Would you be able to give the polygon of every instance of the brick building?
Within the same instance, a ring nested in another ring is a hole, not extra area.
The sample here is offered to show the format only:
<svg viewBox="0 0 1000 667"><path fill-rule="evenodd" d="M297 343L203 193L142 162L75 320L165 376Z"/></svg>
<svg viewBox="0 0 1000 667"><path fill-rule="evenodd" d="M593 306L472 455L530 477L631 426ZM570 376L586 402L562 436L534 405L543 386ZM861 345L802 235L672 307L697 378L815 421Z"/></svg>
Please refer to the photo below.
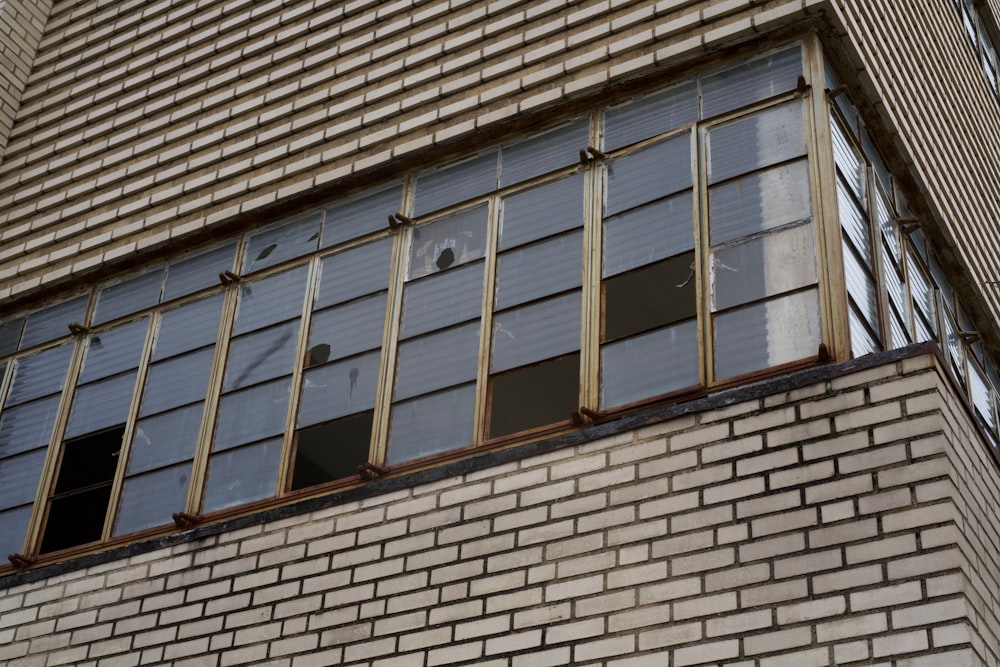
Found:
<svg viewBox="0 0 1000 667"><path fill-rule="evenodd" d="M848 667L970 667L1000 662L998 411L1000 331L1000 114L997 0L495 0L160 0L0 0L0 551L0 662L7 665L370 665Z"/></svg>

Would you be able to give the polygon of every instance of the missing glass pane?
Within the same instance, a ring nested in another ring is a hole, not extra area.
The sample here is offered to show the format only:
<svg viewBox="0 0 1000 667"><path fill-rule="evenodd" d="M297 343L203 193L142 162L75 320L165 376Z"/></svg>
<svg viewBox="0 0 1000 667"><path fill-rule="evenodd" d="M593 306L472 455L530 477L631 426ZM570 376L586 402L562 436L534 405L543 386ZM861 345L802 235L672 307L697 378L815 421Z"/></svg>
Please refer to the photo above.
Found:
<svg viewBox="0 0 1000 667"><path fill-rule="evenodd" d="M604 341L613 340L672 323L696 317L697 308L694 269L694 253L690 252L606 279L603 284L604 306Z"/></svg>
<svg viewBox="0 0 1000 667"><path fill-rule="evenodd" d="M357 475L357 465L368 461L373 417L373 411L369 410L346 418L300 430L297 434L296 450L291 489L295 490Z"/></svg>
<svg viewBox="0 0 1000 667"><path fill-rule="evenodd" d="M41 553L47 553L100 540L103 529L104 521L111 492L111 482L95 487L54 499L51 504L45 533L40 549Z"/></svg>
<svg viewBox="0 0 1000 667"><path fill-rule="evenodd" d="M578 352L566 356L499 374L491 378L491 399L489 437L494 438L550 424L567 421L579 403L580 362Z"/></svg>
<svg viewBox="0 0 1000 667"><path fill-rule="evenodd" d="M125 426L117 426L104 431L66 442L64 446L64 450L55 492L59 494L110 481L113 479L117 465Z"/></svg>

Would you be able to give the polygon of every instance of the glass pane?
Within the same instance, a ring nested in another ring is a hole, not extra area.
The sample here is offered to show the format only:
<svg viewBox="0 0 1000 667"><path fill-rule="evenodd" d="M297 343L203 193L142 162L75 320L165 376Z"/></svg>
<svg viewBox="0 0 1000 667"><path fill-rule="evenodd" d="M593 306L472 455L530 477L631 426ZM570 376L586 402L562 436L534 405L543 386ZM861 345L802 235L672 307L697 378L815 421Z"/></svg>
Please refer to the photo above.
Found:
<svg viewBox="0 0 1000 667"><path fill-rule="evenodd" d="M0 414L0 457L5 457L49 445L56 416L62 395L56 395L36 401L6 408Z"/></svg>
<svg viewBox="0 0 1000 667"><path fill-rule="evenodd" d="M126 421L130 408L135 382L136 372L132 371L127 373L77 388L66 432L67 438L97 431Z"/></svg>
<svg viewBox="0 0 1000 667"><path fill-rule="evenodd" d="M694 253L690 252L631 272L620 274L605 281L603 289L604 303L603 340L612 340L697 316L696 285L694 274Z"/></svg>
<svg viewBox="0 0 1000 667"><path fill-rule="evenodd" d="M204 405L200 402L172 411L138 420L132 444L127 473L132 475L193 458L196 450Z"/></svg>
<svg viewBox="0 0 1000 667"><path fill-rule="evenodd" d="M154 346L153 359L159 360L186 351L214 343L218 339L220 318L224 301L224 294L220 293L209 297L188 303L177 308L163 312Z"/></svg>
<svg viewBox="0 0 1000 667"><path fill-rule="evenodd" d="M911 343L907 325L904 324L897 310L891 306L889 311L890 315L889 319L890 323L890 332L892 344L892 349L901 348Z"/></svg>
<svg viewBox="0 0 1000 667"><path fill-rule="evenodd" d="M370 297L315 313L312 317L309 340L308 365L315 365L326 361L346 357L367 350L380 347L383 335L387 301L387 293L383 292Z"/></svg>
<svg viewBox="0 0 1000 667"><path fill-rule="evenodd" d="M5 509L34 501L46 453L46 449L40 449L23 455L3 460L0 470L0 509Z"/></svg>
<svg viewBox="0 0 1000 667"><path fill-rule="evenodd" d="M486 154L438 169L422 173L417 176L415 190L414 215L419 216L495 190L497 185L498 151L494 148Z"/></svg>
<svg viewBox="0 0 1000 667"><path fill-rule="evenodd" d="M785 363L816 356L821 336L818 294L816 290L809 290L721 314L715 317L715 374L718 379L733 377Z"/></svg>
<svg viewBox="0 0 1000 667"><path fill-rule="evenodd" d="M801 101L797 101L770 108L711 128L707 134L708 173L709 183L716 183L735 176L805 155L807 151Z"/></svg>
<svg viewBox="0 0 1000 667"><path fill-rule="evenodd" d="M993 410L993 400L992 393L987 383L985 375L975 363L969 363L969 393L977 415L987 428L992 431L996 430L995 416Z"/></svg>
<svg viewBox="0 0 1000 667"><path fill-rule="evenodd" d="M313 306L318 309L346 301L360 296L387 289L392 258L393 238L389 237L371 243L355 247L322 259L320 278Z"/></svg>
<svg viewBox="0 0 1000 667"><path fill-rule="evenodd" d="M476 375L479 344L479 320L467 324L402 342L399 346L394 399L402 399L474 379Z"/></svg>
<svg viewBox="0 0 1000 667"><path fill-rule="evenodd" d="M841 225L857 251L858 251L865 266L871 269L873 265L871 250L870 235L867 217L864 211L859 208L854 201L847 193L840 179L838 179L838 201Z"/></svg>
<svg viewBox="0 0 1000 667"><path fill-rule="evenodd" d="M499 248L503 250L557 233L581 226L583 222L584 184L583 173L572 176L508 196L503 199L503 217L501 225Z"/></svg>
<svg viewBox="0 0 1000 667"><path fill-rule="evenodd" d="M711 256L712 267L711 271L713 310L720 310L806 286L817 282L813 228L811 224L804 224L796 227L726 247L715 249Z"/></svg>
<svg viewBox="0 0 1000 667"><path fill-rule="evenodd" d="M283 444L279 438L211 456L203 506L203 512L210 512L273 496L276 490L278 467Z"/></svg>
<svg viewBox="0 0 1000 667"><path fill-rule="evenodd" d="M694 229L692 193L689 191L605 220L603 230L603 276L606 277L672 256L694 248Z"/></svg>
<svg viewBox="0 0 1000 667"><path fill-rule="evenodd" d="M103 288L99 291L92 321L93 325L109 321L122 316L157 305L160 299L165 269L161 267L156 270Z"/></svg>
<svg viewBox="0 0 1000 667"><path fill-rule="evenodd" d="M617 159L607 165L607 191L604 215L608 216L691 187L692 183L691 146L691 135L686 132Z"/></svg>
<svg viewBox="0 0 1000 667"><path fill-rule="evenodd" d="M191 471L190 462L180 465L125 480L122 499L114 531L115 536L121 535L165 524L172 524L172 513L184 511Z"/></svg>
<svg viewBox="0 0 1000 667"><path fill-rule="evenodd" d="M875 209L878 223L886 246L894 263L898 264L901 256L901 247L900 230L891 212L889 201L880 189L876 189L875 200Z"/></svg>
<svg viewBox="0 0 1000 667"><path fill-rule="evenodd" d="M484 256L487 238L488 206L482 205L412 229L409 252L408 279L413 279L476 260Z"/></svg>
<svg viewBox="0 0 1000 667"><path fill-rule="evenodd" d="M11 405L23 402L62 390L73 351L73 344L69 343L57 347L51 348L17 360L13 385L5 404Z"/></svg>
<svg viewBox="0 0 1000 667"><path fill-rule="evenodd" d="M326 219L324 223L321 247L326 248L386 228L388 215L402 211L402 184L396 184L388 188L372 193L368 193L333 205L326 210Z"/></svg>
<svg viewBox="0 0 1000 667"><path fill-rule="evenodd" d="M280 434L284 431L290 391L290 378L284 378L277 381L257 386L250 389L225 395L221 398L215 438L212 449L218 451L241 444Z"/></svg>
<svg viewBox="0 0 1000 667"><path fill-rule="evenodd" d="M798 82L798 77L803 74L801 48L797 45L791 48L749 62L742 65L702 76L701 81L702 117L707 118L796 89Z"/></svg>
<svg viewBox="0 0 1000 667"><path fill-rule="evenodd" d="M812 216L808 164L804 160L732 180L709 189L709 209L712 244L719 244L790 223L806 220Z"/></svg>
<svg viewBox="0 0 1000 667"><path fill-rule="evenodd" d="M255 233L249 237L245 252L242 272L246 274L314 251L318 248L321 224L323 219L323 211L310 213L278 226Z"/></svg>
<svg viewBox="0 0 1000 667"><path fill-rule="evenodd" d="M859 309L860 313L874 331L878 331L878 314L877 297L873 278L867 269L863 267L849 244L845 243L843 249L845 277L848 294Z"/></svg>
<svg viewBox="0 0 1000 667"><path fill-rule="evenodd" d="M690 80L661 91L606 110L604 116L604 148L609 151L646 139L696 121L698 117L698 99L696 81Z"/></svg>
<svg viewBox="0 0 1000 667"><path fill-rule="evenodd" d="M498 259L495 307L501 309L560 292L582 285L583 247L583 234L580 230L501 254Z"/></svg>
<svg viewBox="0 0 1000 667"><path fill-rule="evenodd" d="M16 509L0 512L0 553L7 555L10 554L21 553L24 546L24 542L32 510L31 504Z"/></svg>
<svg viewBox="0 0 1000 667"><path fill-rule="evenodd" d="M479 262L405 284L403 302L402 337L407 338L479 317L482 309L484 269L485 263Z"/></svg>
<svg viewBox="0 0 1000 667"><path fill-rule="evenodd" d="M236 319L234 329L234 335L240 334L301 315L309 267L303 266L255 281L241 284Z"/></svg>
<svg viewBox="0 0 1000 667"><path fill-rule="evenodd" d="M887 167L880 154L872 142L869 134L866 129L862 134L862 146L864 154L871 165L876 179L880 182L881 188L890 191L892 186L892 181Z"/></svg>
<svg viewBox="0 0 1000 667"><path fill-rule="evenodd" d="M852 353L854 357L858 357L881 350L881 346L878 341L873 335L861 316L852 304L849 312Z"/></svg>
<svg viewBox="0 0 1000 667"><path fill-rule="evenodd" d="M148 328L148 316L141 319L101 332L90 335L79 383L84 383L137 367L140 363Z"/></svg>
<svg viewBox="0 0 1000 667"><path fill-rule="evenodd" d="M307 426L357 412L373 408L378 384L380 353L376 351L334 363L309 369L304 374L298 420L298 427Z"/></svg>
<svg viewBox="0 0 1000 667"><path fill-rule="evenodd" d="M579 161L579 151L589 145L590 117L583 117L563 126L531 137L501 149L501 171L500 186L504 187L536 177L553 170L575 164Z"/></svg>
<svg viewBox="0 0 1000 667"><path fill-rule="evenodd" d="M223 387L223 391L231 391L289 373L295 365L299 326L299 322L295 320L281 325L262 330L234 339L231 344Z"/></svg>
<svg viewBox="0 0 1000 667"><path fill-rule="evenodd" d="M932 281L939 291L944 301L950 309L955 310L956 306L955 296L948 274L940 264L934 254L930 254L929 259L929 265Z"/></svg>
<svg viewBox="0 0 1000 667"><path fill-rule="evenodd" d="M393 405L390 424L388 463L392 465L468 445L472 440L475 405L475 385L472 384Z"/></svg>
<svg viewBox="0 0 1000 667"><path fill-rule="evenodd" d="M918 266L916 261L913 257L908 255L908 273L911 297L915 306L928 322L934 322L936 318L936 313L934 293L926 276Z"/></svg>
<svg viewBox="0 0 1000 667"><path fill-rule="evenodd" d="M502 373L491 378L489 437L494 438L556 423L569 421L573 411L579 407L580 354L571 355Z"/></svg>
<svg viewBox="0 0 1000 667"><path fill-rule="evenodd" d="M0 323L0 356L7 356L17 350L24 324L24 318L20 317L15 319Z"/></svg>
<svg viewBox="0 0 1000 667"><path fill-rule="evenodd" d="M602 409L627 404L699 384L699 367L697 322L693 320L605 345L601 349L601 395L600 404Z"/></svg>
<svg viewBox="0 0 1000 667"><path fill-rule="evenodd" d="M153 364L148 372L140 414L144 416L201 400L206 396L214 352L213 348L205 348L195 352Z"/></svg>
<svg viewBox="0 0 1000 667"><path fill-rule="evenodd" d="M193 293L204 288L219 285L219 274L232 269L235 255L236 243L232 242L223 246L190 256L183 257L168 264L163 302Z"/></svg>
<svg viewBox="0 0 1000 667"><path fill-rule="evenodd" d="M367 411L357 415L301 430L297 437L291 489L296 490L344 478L358 477L358 465L368 461L373 417L373 411Z"/></svg>
<svg viewBox="0 0 1000 667"><path fill-rule="evenodd" d="M579 292L573 293L497 314L494 318L493 347L491 372L499 372L523 365L568 353L580 349L580 324L581 296Z"/></svg>
<svg viewBox="0 0 1000 667"><path fill-rule="evenodd" d="M73 323L80 323L84 321L89 295L85 294L31 313L27 316L25 328L19 349L25 349L69 334L68 324Z"/></svg>
<svg viewBox="0 0 1000 667"><path fill-rule="evenodd" d="M863 200L866 190L865 163L852 142L848 138L844 129L837 118L833 116L831 124L833 149L836 165L850 188L858 199Z"/></svg>

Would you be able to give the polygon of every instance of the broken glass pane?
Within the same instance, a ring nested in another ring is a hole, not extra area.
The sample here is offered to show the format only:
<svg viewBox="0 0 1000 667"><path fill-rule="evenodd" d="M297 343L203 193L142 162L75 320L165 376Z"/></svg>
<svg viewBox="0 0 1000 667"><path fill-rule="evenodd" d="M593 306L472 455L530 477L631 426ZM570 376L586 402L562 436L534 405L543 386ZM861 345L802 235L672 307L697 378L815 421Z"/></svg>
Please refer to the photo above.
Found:
<svg viewBox="0 0 1000 667"><path fill-rule="evenodd" d="M472 442L475 405L475 385L471 384L393 405L390 424L388 463L392 465L468 445Z"/></svg>
<svg viewBox="0 0 1000 667"><path fill-rule="evenodd" d="M122 498L114 531L115 536L122 535L165 524L172 524L172 513L184 511L191 471L191 463L185 463L180 465L135 477L131 477L125 480Z"/></svg>
<svg viewBox="0 0 1000 667"><path fill-rule="evenodd" d="M297 426L302 427L373 408L379 379L380 351L375 351L338 362L309 369L304 372Z"/></svg>
<svg viewBox="0 0 1000 667"><path fill-rule="evenodd" d="M878 313L877 296L873 277L868 270L862 266L850 244L845 242L843 248L845 278L848 294L855 303L864 318L873 331L878 331Z"/></svg>
<svg viewBox="0 0 1000 667"><path fill-rule="evenodd" d="M218 451L263 438L278 435L284 432L288 406L291 379L286 377L276 381L256 386L249 389L225 395L220 400L216 432L212 450Z"/></svg>
<svg viewBox="0 0 1000 667"><path fill-rule="evenodd" d="M768 109L721 124L710 129L706 135L709 183L717 183L732 177L805 155L807 151L801 101L797 101Z"/></svg>
<svg viewBox="0 0 1000 667"><path fill-rule="evenodd" d="M203 407L201 402L179 409L138 420L133 438L127 472L131 476L153 469L192 459L196 449L202 417Z"/></svg>
<svg viewBox="0 0 1000 667"><path fill-rule="evenodd" d="M164 302L193 293L202 289L220 284L219 273L233 270L236 243L232 242L225 245L175 260L167 265L167 273L163 296Z"/></svg>
<svg viewBox="0 0 1000 667"><path fill-rule="evenodd" d="M78 387L75 394L65 437L69 438L97 431L126 421L131 403L137 371L131 371L114 377Z"/></svg>
<svg viewBox="0 0 1000 667"><path fill-rule="evenodd" d="M279 438L210 456L208 474L202 511L207 513L273 496L276 490L278 470L283 441Z"/></svg>
<svg viewBox="0 0 1000 667"><path fill-rule="evenodd" d="M407 338L479 317L482 309L484 269L485 262L477 262L405 284L403 300L402 337Z"/></svg>
<svg viewBox="0 0 1000 667"><path fill-rule="evenodd" d="M295 362L299 328L299 321L295 320L273 327L258 331L252 334L236 338L231 343L223 387L223 391L231 391L292 372Z"/></svg>
<svg viewBox="0 0 1000 667"><path fill-rule="evenodd" d="M813 228L812 224L805 224L725 247L714 249L710 256L711 265L710 276L713 310L721 310L809 285L817 281Z"/></svg>
<svg viewBox="0 0 1000 667"><path fill-rule="evenodd" d="M219 293L206 298L187 303L179 307L162 313L159 328L154 345L153 359L160 360L193 349L214 343L218 338L220 318L224 301L224 294Z"/></svg>
<svg viewBox="0 0 1000 667"><path fill-rule="evenodd" d="M46 455L46 449L39 449L23 455L4 459L0 469L0 508L9 508L34 501L39 480Z"/></svg>
<svg viewBox="0 0 1000 667"><path fill-rule="evenodd" d="M321 247L326 248L386 228L388 215L402 211L402 184L397 183L388 188L337 203L327 209L323 230Z"/></svg>
<svg viewBox="0 0 1000 667"><path fill-rule="evenodd" d="M632 335L668 324L695 317L697 313L696 290L696 280L694 274L694 251L607 279L604 283L603 294L604 298L603 309L604 316L602 341L606 341Z"/></svg>
<svg viewBox="0 0 1000 667"><path fill-rule="evenodd" d="M689 191L605 220L603 230L604 238L603 249L603 276L606 277L694 249L693 194Z"/></svg>
<svg viewBox="0 0 1000 667"><path fill-rule="evenodd" d="M666 89L608 109L604 112L604 147L608 152L691 123L698 119L698 100L696 80L689 80Z"/></svg>
<svg viewBox="0 0 1000 667"><path fill-rule="evenodd" d="M686 322L601 346L601 392L600 405L602 409L619 406L699 384L699 365L697 321Z"/></svg>
<svg viewBox="0 0 1000 667"><path fill-rule="evenodd" d="M580 343L581 293L576 291L569 294L496 314L493 323L493 345L491 371L495 373L578 350Z"/></svg>
<svg viewBox="0 0 1000 667"><path fill-rule="evenodd" d="M24 452L34 448L47 446L50 441L56 416L61 398L60 394L43 399L6 408L0 414L0 458Z"/></svg>
<svg viewBox="0 0 1000 667"><path fill-rule="evenodd" d="M160 267L153 271L104 287L99 291L91 324L100 324L137 311L149 308L159 304L164 275L164 269Z"/></svg>
<svg viewBox="0 0 1000 667"><path fill-rule="evenodd" d="M371 410L342 419L301 430L297 435L291 489L296 490L340 479L358 477L358 465L368 461L373 415Z"/></svg>
<svg viewBox="0 0 1000 667"><path fill-rule="evenodd" d="M246 274L316 251L319 244L320 229L323 218L323 211L317 211L300 216L279 226L260 231L250 236L245 250L242 273Z"/></svg>
<svg viewBox="0 0 1000 667"><path fill-rule="evenodd" d="M516 369L492 377L490 395L490 419L489 438L495 438L550 424L569 421L573 411L579 408L580 354L572 354L563 357Z"/></svg>
<svg viewBox="0 0 1000 667"><path fill-rule="evenodd" d="M237 335L288 319L299 317L302 311L308 272L308 266L303 266L255 281L241 284L236 318L233 335Z"/></svg>
<svg viewBox="0 0 1000 667"><path fill-rule="evenodd" d="M19 348L22 350L69 334L68 324L73 323L83 323L89 298L89 294L85 294L31 313L27 317L24 331Z"/></svg>
<svg viewBox="0 0 1000 667"><path fill-rule="evenodd" d="M590 122L589 117L585 116L565 125L542 133L535 134L528 138L512 145L505 146L501 149L500 170L500 188L531 179L553 170L579 163L579 151L589 145Z"/></svg>
<svg viewBox="0 0 1000 667"><path fill-rule="evenodd" d="M485 154L440 168L427 171L417 175L415 190L414 215L419 216L493 191L497 188L498 150L494 148Z"/></svg>
<svg viewBox="0 0 1000 667"><path fill-rule="evenodd" d="M388 237L371 243L351 248L323 259L320 278L314 301L314 308L319 309L388 288L394 238Z"/></svg>
<svg viewBox="0 0 1000 667"><path fill-rule="evenodd" d="M197 401L201 401L206 395L214 351L211 347L153 364L149 367L141 408L140 415L145 416Z"/></svg>
<svg viewBox="0 0 1000 667"><path fill-rule="evenodd" d="M475 379L479 346L479 320L466 324L402 342L399 346L394 398L398 400Z"/></svg>
<svg viewBox="0 0 1000 667"><path fill-rule="evenodd" d="M40 549L41 553L48 553L71 547L85 544L99 540L103 531L104 521L113 485L109 482L99 486L61 497L54 498L51 502L44 535Z"/></svg>
<svg viewBox="0 0 1000 667"><path fill-rule="evenodd" d="M0 324L0 356L7 356L17 350L24 324L24 316L18 318L6 321Z"/></svg>
<svg viewBox="0 0 1000 667"><path fill-rule="evenodd" d="M97 484L111 482L115 475L123 442L124 426L120 425L109 429L65 442L55 489L56 494L65 493Z"/></svg>
<svg viewBox="0 0 1000 667"><path fill-rule="evenodd" d="M691 134L685 132L617 159L607 165L607 190L604 216L610 216L620 212L691 187L692 183L691 144Z"/></svg>
<svg viewBox="0 0 1000 667"><path fill-rule="evenodd" d="M22 553L25 537L32 512L32 505L0 512L0 553L9 554Z"/></svg>
<svg viewBox="0 0 1000 667"><path fill-rule="evenodd" d="M583 241L582 229L574 232L529 245L501 254L497 261L495 308L502 309L582 285Z"/></svg>
<svg viewBox="0 0 1000 667"><path fill-rule="evenodd" d="M801 47L796 45L792 47L723 71L710 73L701 77L702 118L710 118L716 115L796 89L799 76L803 74Z"/></svg>
<svg viewBox="0 0 1000 667"><path fill-rule="evenodd" d="M63 387L73 351L73 343L69 343L47 349L17 360L13 384L6 401L8 406L24 402L36 398L61 391Z"/></svg>
<svg viewBox="0 0 1000 667"><path fill-rule="evenodd" d="M428 274L435 273L478 259L484 256L488 233L488 206L481 205L476 207L412 229L408 258L408 279L412 280Z"/></svg>
<svg viewBox="0 0 1000 667"><path fill-rule="evenodd" d="M709 212L711 232L711 243L715 245L794 222L802 221L811 218L812 214L808 166L807 161L799 161L732 180L709 189Z"/></svg>
<svg viewBox="0 0 1000 667"><path fill-rule="evenodd" d="M821 335L818 294L815 288L717 315L714 319L715 378L722 379L737 376L785 363L817 356Z"/></svg>
<svg viewBox="0 0 1000 667"><path fill-rule="evenodd" d="M148 316L111 329L90 334L79 382L81 384L137 367L140 363L148 328Z"/></svg>
<svg viewBox="0 0 1000 667"><path fill-rule="evenodd" d="M578 174L508 196L503 199L503 218L501 224L499 248L503 250L583 225L584 174Z"/></svg>
<svg viewBox="0 0 1000 667"><path fill-rule="evenodd" d="M383 292L373 296L315 313L311 321L308 356L308 366L349 356L367 350L380 347L383 335L387 301L387 293Z"/></svg>

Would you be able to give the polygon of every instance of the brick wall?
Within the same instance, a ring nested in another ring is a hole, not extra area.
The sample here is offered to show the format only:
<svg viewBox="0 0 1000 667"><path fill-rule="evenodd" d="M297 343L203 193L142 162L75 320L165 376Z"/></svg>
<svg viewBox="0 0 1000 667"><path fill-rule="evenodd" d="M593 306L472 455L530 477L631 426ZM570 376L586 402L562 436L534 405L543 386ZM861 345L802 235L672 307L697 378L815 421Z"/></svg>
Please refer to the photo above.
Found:
<svg viewBox="0 0 1000 667"><path fill-rule="evenodd" d="M186 541L27 583L8 577L0 602L0 660L9 665L326 665L419 666L468 664L537 667L547 665L800 667L865 664L931 667L997 664L997 506L999 475L933 355L921 355L672 419L619 434L368 498Z"/></svg>
<svg viewBox="0 0 1000 667"><path fill-rule="evenodd" d="M34 61L51 7L51 0L0 0L0 163L7 144Z"/></svg>

